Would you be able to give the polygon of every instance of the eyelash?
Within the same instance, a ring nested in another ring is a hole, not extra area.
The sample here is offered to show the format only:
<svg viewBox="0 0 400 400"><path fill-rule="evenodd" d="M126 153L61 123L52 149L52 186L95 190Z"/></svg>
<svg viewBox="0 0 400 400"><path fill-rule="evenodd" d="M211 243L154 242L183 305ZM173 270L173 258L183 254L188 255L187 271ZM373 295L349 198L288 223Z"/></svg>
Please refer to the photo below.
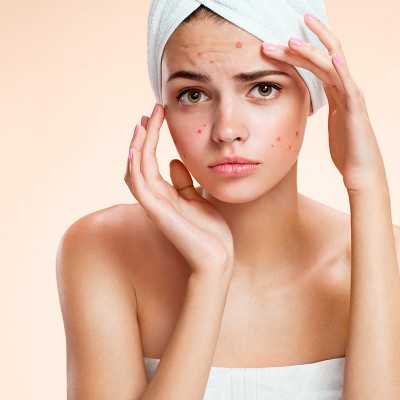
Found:
<svg viewBox="0 0 400 400"><path fill-rule="evenodd" d="M176 100L179 101L180 101L183 96L188 93L193 91L194 92L198 92L205 95L204 91L199 89L193 88L189 88L191 89L186 89L182 91L176 96ZM184 105L189 105L186 103L184 103ZM196 104L198 103L193 103L193 105Z"/></svg>
<svg viewBox="0 0 400 400"><path fill-rule="evenodd" d="M278 85L273 83L267 82L261 82L252 86L252 87L249 92L250 93L251 92L258 87L262 85L264 85L273 88L279 92L283 89ZM182 91L176 96L176 101L180 101L183 96L188 93L192 91L197 92L199 92L205 95L204 91L199 89L193 88L189 88L191 89L186 89ZM268 97L268 98L257 97L256 99L262 101L269 101L276 97L277 96L273 96L272 98ZM199 103L192 103L194 105ZM187 105L189 104L185 103L183 104Z"/></svg>
<svg viewBox="0 0 400 400"><path fill-rule="evenodd" d="M266 86L270 88L273 88L279 92L283 89L278 85L273 83L265 82L261 82L256 84L251 88L250 92L251 92L258 87L265 85ZM271 97L269 96L264 98L262 97L258 97L255 99L259 100L264 101L269 101L274 99L277 95L275 95Z"/></svg>

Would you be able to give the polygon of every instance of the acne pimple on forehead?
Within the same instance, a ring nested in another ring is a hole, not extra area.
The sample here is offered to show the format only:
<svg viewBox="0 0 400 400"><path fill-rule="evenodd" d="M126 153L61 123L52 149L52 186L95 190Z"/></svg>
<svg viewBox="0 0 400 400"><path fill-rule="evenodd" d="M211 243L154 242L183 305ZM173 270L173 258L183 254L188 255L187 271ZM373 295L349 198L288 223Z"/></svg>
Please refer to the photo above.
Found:
<svg viewBox="0 0 400 400"><path fill-rule="evenodd" d="M202 134L202 130L200 129L198 129L197 132L198 134Z"/></svg>
<svg viewBox="0 0 400 400"><path fill-rule="evenodd" d="M240 42L236 42L236 48L242 48L242 43Z"/></svg>

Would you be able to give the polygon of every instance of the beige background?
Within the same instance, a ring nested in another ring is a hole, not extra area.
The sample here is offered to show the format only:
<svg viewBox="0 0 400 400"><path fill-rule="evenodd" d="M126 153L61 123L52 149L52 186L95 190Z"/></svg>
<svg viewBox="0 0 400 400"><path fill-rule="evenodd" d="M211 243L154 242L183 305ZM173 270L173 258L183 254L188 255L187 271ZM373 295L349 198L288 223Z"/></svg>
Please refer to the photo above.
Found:
<svg viewBox="0 0 400 400"><path fill-rule="evenodd" d="M62 234L73 221L93 211L119 203L128 203L134 201L123 181L126 157L134 125L139 122L142 114L151 112L154 102L147 77L145 29L148 1L106 0L33 1L13 0L0 0L0 58L1 200L0 304L1 310L0 399L66 399L66 368L64 330L59 306L55 275L55 254ZM327 4L331 27L341 40L355 80L365 93L370 115L385 160L391 192L394 222L400 224L399 144L400 84L399 26L400 2L387 0L376 2L362 0L340 1L328 0ZM347 211L347 199L341 180L330 159L327 143L327 106L310 119L300 165L299 187L303 193L336 208ZM160 143L159 156L163 175L167 176L168 160L176 156L165 128Z"/></svg>

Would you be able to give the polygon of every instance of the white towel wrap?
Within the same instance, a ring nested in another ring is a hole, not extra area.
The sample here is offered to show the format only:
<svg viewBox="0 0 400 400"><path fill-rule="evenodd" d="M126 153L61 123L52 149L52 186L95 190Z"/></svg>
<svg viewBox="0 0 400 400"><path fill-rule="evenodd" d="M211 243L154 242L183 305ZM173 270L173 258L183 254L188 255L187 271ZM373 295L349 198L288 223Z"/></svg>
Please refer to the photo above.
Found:
<svg viewBox="0 0 400 400"><path fill-rule="evenodd" d="M151 84L158 102L162 104L161 79L161 61L165 45L169 38L180 23L201 5L203 5L222 17L263 41L287 46L289 36L296 36L327 52L326 48L304 23L304 13L311 12L329 27L327 18L324 0L153 0L149 10L148 23L148 66ZM328 102L321 82L311 71L295 66L308 87L313 107L313 115L321 107Z"/></svg>

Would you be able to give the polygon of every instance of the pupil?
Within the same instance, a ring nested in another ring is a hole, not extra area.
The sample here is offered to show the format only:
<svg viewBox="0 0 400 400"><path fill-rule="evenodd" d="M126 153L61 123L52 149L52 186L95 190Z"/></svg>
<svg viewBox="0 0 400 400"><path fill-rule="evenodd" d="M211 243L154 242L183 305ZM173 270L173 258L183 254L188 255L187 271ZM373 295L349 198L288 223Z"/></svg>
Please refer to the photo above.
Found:
<svg viewBox="0 0 400 400"><path fill-rule="evenodd" d="M267 85L260 85L258 90L261 95L265 95L264 96L269 94L270 92L271 87L270 87Z"/></svg>
<svg viewBox="0 0 400 400"><path fill-rule="evenodd" d="M193 102L193 103L198 101L200 97L200 96L199 92L190 92L189 95L189 101Z"/></svg>

